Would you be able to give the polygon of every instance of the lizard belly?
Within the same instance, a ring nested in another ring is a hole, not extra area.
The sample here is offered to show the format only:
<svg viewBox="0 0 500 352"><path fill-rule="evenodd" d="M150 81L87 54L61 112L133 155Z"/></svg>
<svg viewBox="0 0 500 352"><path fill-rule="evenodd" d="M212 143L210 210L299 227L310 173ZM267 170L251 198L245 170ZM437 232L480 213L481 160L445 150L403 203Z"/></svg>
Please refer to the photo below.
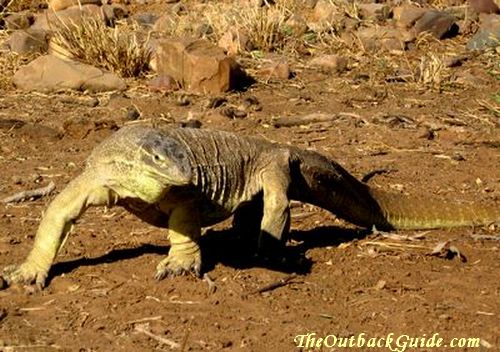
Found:
<svg viewBox="0 0 500 352"><path fill-rule="evenodd" d="M158 208L166 214L170 214L173 209L183 203L195 203L199 213L201 224L203 227L212 225L222 221L230 217L233 212L231 208L214 201L202 193L199 192L196 188L187 186L189 187L173 187L167 191L162 199L158 204Z"/></svg>

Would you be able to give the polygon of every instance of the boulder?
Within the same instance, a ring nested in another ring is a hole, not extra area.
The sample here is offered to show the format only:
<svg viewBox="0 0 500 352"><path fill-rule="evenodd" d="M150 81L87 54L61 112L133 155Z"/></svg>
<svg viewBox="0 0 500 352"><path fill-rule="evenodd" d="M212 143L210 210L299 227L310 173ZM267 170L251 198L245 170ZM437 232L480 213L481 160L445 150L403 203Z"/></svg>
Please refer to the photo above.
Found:
<svg viewBox="0 0 500 352"><path fill-rule="evenodd" d="M334 24L342 19L344 16L339 10L337 6L332 2L328 0L319 0L315 5L312 16L311 21L307 25L311 30L318 32L331 29Z"/></svg>
<svg viewBox="0 0 500 352"><path fill-rule="evenodd" d="M500 16L495 14L489 14L487 15L481 15L481 22L480 27L478 31L469 41L465 47L469 50L482 50L486 49L490 47L496 47L500 46Z"/></svg>
<svg viewBox="0 0 500 352"><path fill-rule="evenodd" d="M313 15L313 20L317 22L331 22L335 15L339 13L338 7L332 2L328 0L318 0L315 5Z"/></svg>
<svg viewBox="0 0 500 352"><path fill-rule="evenodd" d="M20 54L24 55L38 52L43 53L47 52L48 46L49 35L47 31L42 30L30 29L26 29L13 32L7 41L7 45L10 49L10 51Z"/></svg>
<svg viewBox="0 0 500 352"><path fill-rule="evenodd" d="M90 4L97 5L101 5L101 0L49 0L48 5L49 9L52 9L52 11L60 11L73 6L85 5Z"/></svg>
<svg viewBox="0 0 500 352"><path fill-rule="evenodd" d="M398 6L393 9L393 17L395 21L397 26L401 28L411 28L415 24L417 20L421 18L428 10L423 8L418 7L409 5L404 5L402 6Z"/></svg>
<svg viewBox="0 0 500 352"><path fill-rule="evenodd" d="M153 26L153 31L163 33L169 33L174 31L178 23L178 16L169 11L164 12L159 18L156 19Z"/></svg>
<svg viewBox="0 0 500 352"><path fill-rule="evenodd" d="M458 33L458 27L456 23L455 24L456 19L454 16L444 12L438 11L428 11L417 20L413 28L416 34L424 32L432 33L436 38L440 39L446 36L451 36Z"/></svg>
<svg viewBox="0 0 500 352"><path fill-rule="evenodd" d="M30 27L33 23L34 21L34 16L32 13L26 12L21 12L19 13L15 13L11 14L6 17L5 18L5 28L8 30L15 30L26 29Z"/></svg>
<svg viewBox="0 0 500 352"><path fill-rule="evenodd" d="M204 93L219 93L227 91L233 88L238 84L237 80L241 77L243 71L233 59L225 55L222 49L203 39L164 39L158 41L155 55L156 59L156 68L159 75L169 75L185 89L189 91Z"/></svg>
<svg viewBox="0 0 500 352"><path fill-rule="evenodd" d="M470 5L475 11L479 13L492 14L500 14L500 7L496 4L494 0L469 0Z"/></svg>
<svg viewBox="0 0 500 352"><path fill-rule="evenodd" d="M36 29L53 30L55 26L63 24L69 25L73 23L77 24L81 23L84 18L88 17L105 21L106 19L100 6L94 5L84 5L83 7L75 6L59 11L56 13L51 10L47 10L42 13L35 16L35 21L31 28Z"/></svg>
<svg viewBox="0 0 500 352"><path fill-rule="evenodd" d="M28 91L38 91L47 93L70 89L77 90L86 90L94 92L99 92L117 90L124 90L126 86L124 81L113 73L107 72L93 66L73 61L63 60L57 57L50 55L45 55L34 60L27 65L20 68L15 74L13 78L13 82L18 88Z"/></svg>
<svg viewBox="0 0 500 352"><path fill-rule="evenodd" d="M391 8L387 4L375 3L360 3L358 6L361 15L363 19L370 20L377 20L381 21L385 20L389 18L391 14Z"/></svg>

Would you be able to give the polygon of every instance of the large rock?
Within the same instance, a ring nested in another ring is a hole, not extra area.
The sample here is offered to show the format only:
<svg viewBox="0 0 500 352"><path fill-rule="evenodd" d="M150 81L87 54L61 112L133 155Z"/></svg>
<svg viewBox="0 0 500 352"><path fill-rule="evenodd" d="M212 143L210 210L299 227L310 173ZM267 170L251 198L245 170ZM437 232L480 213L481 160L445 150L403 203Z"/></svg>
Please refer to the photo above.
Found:
<svg viewBox="0 0 500 352"><path fill-rule="evenodd" d="M47 31L42 30L30 29L26 29L13 32L7 41L7 45L10 49L10 51L23 55L39 52L43 53L47 52L48 46L49 35Z"/></svg>
<svg viewBox="0 0 500 352"><path fill-rule="evenodd" d="M457 20L454 16L444 12L438 11L427 11L424 15L417 20L413 28L416 34L426 32L430 33L436 37L436 38L440 39L446 36L451 36L458 33L458 27L455 22Z"/></svg>
<svg viewBox="0 0 500 352"><path fill-rule="evenodd" d="M396 22L396 25L401 28L411 28L415 24L417 20L421 18L428 10L423 8L418 7L409 5L404 5L402 6L398 6L393 9L393 17Z"/></svg>
<svg viewBox="0 0 500 352"><path fill-rule="evenodd" d="M479 13L492 14L500 14L500 8L494 0L469 0L469 2L471 6L475 11Z"/></svg>
<svg viewBox="0 0 500 352"><path fill-rule="evenodd" d="M482 15L480 28L476 34L470 39L466 46L468 50L483 50L489 47L496 47L500 46L500 16L495 14L489 14L487 15Z"/></svg>
<svg viewBox="0 0 500 352"><path fill-rule="evenodd" d="M15 30L26 29L30 27L33 23L34 21L34 16L32 13L28 12L18 12L20 13L15 13L11 14L6 17L5 18L5 28L8 30Z"/></svg>
<svg viewBox="0 0 500 352"><path fill-rule="evenodd" d="M73 6L86 5L86 4L101 5L101 0L49 0L48 3L48 7L54 11L60 11Z"/></svg>
<svg viewBox="0 0 500 352"><path fill-rule="evenodd" d="M77 90L86 90L94 92L110 91L115 90L124 90L126 87L124 81L112 73L106 72L90 65L61 59L51 55L46 55L38 58L27 65L20 68L14 75L13 82L18 88L29 91L38 91L47 93L70 89Z"/></svg>
<svg viewBox="0 0 500 352"><path fill-rule="evenodd" d="M377 20L381 21L385 20L390 17L392 12L390 7L386 4L376 3L362 3L358 5L361 16L365 19L370 20Z"/></svg>
<svg viewBox="0 0 500 352"><path fill-rule="evenodd" d="M42 13L35 16L35 21L31 28L49 30L54 30L57 26L74 24L78 25L86 18L92 18L104 21L106 20L105 16L100 6L94 5L84 5L80 7L75 6L59 11L56 13L49 9Z"/></svg>
<svg viewBox="0 0 500 352"><path fill-rule="evenodd" d="M164 74L173 77L185 89L189 91L204 93L218 93L227 91L235 87L238 79L242 73L242 69L238 65L233 59L225 55L222 49L205 40L179 39L167 39L163 40L159 40L156 49L156 67L159 75Z"/></svg>
<svg viewBox="0 0 500 352"><path fill-rule="evenodd" d="M308 27L315 31L321 31L330 29L333 25L336 22L343 17L342 13L339 10L338 6L332 2L328 0L318 0L314 8L311 22L308 23Z"/></svg>

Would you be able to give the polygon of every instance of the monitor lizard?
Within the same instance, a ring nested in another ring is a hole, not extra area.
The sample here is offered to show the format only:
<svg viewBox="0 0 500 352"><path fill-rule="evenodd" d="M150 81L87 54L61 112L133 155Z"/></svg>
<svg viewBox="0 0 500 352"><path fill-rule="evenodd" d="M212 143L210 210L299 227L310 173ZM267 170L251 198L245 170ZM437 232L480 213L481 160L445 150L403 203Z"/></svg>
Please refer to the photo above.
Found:
<svg viewBox="0 0 500 352"><path fill-rule="evenodd" d="M233 216L233 224L260 228L259 249L265 249L268 242L283 243L290 227L290 200L305 202L324 208L339 217L361 227L375 227L380 230L403 229L424 229L486 224L500 220L500 206L496 203L489 205L449 203L428 197L412 199L404 195L385 192L359 181L336 162L316 152L231 133L213 130L181 128L159 128L143 125L125 126L107 138L93 150L82 173L74 179L54 198L43 216L35 237L33 247L23 264L7 266L1 274L8 284L17 283L45 285L49 270L72 224L90 205L122 206L148 223L168 229L171 246L168 255L158 264L155 275L156 279L188 272L200 274L202 261L199 243L202 227L209 226Z"/></svg>

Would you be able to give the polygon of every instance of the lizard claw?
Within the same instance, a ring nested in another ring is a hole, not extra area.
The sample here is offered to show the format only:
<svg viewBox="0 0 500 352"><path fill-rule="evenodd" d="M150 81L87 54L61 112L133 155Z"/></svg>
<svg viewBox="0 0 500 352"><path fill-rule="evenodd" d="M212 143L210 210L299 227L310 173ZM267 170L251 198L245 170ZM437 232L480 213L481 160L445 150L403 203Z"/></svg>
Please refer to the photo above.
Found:
<svg viewBox="0 0 500 352"><path fill-rule="evenodd" d="M1 276L6 282L9 286L16 283L28 285L35 284L39 290L43 289L45 285L48 275L48 271L38 269L35 266L28 263L24 263L20 265L11 265L4 268L1 274Z"/></svg>
<svg viewBox="0 0 500 352"><path fill-rule="evenodd" d="M201 277L201 257L199 254L194 256L190 256L174 255L170 254L158 264L156 270L154 277L158 281L163 279L168 276L172 277L189 273L194 273L197 277Z"/></svg>

